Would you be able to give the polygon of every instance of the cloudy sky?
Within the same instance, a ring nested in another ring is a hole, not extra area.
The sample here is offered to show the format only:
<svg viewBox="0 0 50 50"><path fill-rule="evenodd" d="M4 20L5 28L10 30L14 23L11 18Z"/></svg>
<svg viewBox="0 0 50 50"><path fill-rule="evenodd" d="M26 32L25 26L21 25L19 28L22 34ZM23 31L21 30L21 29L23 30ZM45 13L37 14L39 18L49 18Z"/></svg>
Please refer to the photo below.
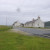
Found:
<svg viewBox="0 0 50 50"><path fill-rule="evenodd" d="M19 21L19 22L25 23L26 21L29 21L32 20L32 18L35 18L36 19L39 16L41 17L41 20L43 20L43 21L50 21L50 0L0 0L0 25L3 25L3 24L6 25L6 21L7 21L7 25L10 25L13 24L13 22L15 22L15 21ZM20 11L19 12L17 11L19 9ZM6 20L7 19L7 20Z"/></svg>

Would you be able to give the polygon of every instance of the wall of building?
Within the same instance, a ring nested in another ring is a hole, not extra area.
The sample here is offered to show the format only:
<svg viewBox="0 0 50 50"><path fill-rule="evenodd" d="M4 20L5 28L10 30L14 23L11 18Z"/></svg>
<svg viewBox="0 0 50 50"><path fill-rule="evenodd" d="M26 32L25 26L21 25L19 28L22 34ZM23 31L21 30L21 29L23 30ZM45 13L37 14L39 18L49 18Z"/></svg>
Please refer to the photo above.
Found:
<svg viewBox="0 0 50 50"><path fill-rule="evenodd" d="M19 27L21 24L18 22L17 21L14 25L14 26Z"/></svg>
<svg viewBox="0 0 50 50"><path fill-rule="evenodd" d="M43 22L39 19L35 22L34 27L44 27L44 22Z"/></svg>
<svg viewBox="0 0 50 50"><path fill-rule="evenodd" d="M33 27L32 24L33 23L28 23L30 24L24 24L24 27Z"/></svg>
<svg viewBox="0 0 50 50"><path fill-rule="evenodd" d="M33 23L29 23L28 25L28 23L23 26L25 27L44 27L44 22L42 21L41 20L39 16L38 19Z"/></svg>

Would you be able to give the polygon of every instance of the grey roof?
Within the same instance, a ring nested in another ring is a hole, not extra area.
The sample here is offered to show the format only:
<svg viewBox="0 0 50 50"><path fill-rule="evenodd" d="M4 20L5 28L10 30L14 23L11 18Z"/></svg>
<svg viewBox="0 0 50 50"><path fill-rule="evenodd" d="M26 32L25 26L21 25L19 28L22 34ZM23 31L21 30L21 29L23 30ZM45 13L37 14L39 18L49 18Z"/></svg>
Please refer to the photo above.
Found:
<svg viewBox="0 0 50 50"><path fill-rule="evenodd" d="M27 24L34 23L36 20L32 21L31 21L24 23Z"/></svg>

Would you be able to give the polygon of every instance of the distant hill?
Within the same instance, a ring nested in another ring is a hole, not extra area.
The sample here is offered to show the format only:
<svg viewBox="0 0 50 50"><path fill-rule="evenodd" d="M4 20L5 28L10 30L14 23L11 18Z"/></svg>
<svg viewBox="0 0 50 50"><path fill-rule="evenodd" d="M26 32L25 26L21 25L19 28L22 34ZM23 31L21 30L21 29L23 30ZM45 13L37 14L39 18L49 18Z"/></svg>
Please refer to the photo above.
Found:
<svg viewBox="0 0 50 50"><path fill-rule="evenodd" d="M46 22L45 23L45 27L50 27L50 21Z"/></svg>

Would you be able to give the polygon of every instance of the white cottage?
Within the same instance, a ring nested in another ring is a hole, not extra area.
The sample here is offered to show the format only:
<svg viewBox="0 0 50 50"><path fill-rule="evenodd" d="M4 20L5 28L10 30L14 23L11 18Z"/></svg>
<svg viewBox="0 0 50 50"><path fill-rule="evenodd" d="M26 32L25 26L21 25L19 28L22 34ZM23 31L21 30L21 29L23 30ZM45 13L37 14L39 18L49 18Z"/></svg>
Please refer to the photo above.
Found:
<svg viewBox="0 0 50 50"><path fill-rule="evenodd" d="M25 25L17 21L13 23L13 27L23 27Z"/></svg>
<svg viewBox="0 0 50 50"><path fill-rule="evenodd" d="M24 26L25 27L44 27L44 22L40 19L39 15L38 18L36 20L34 19L31 21L25 23Z"/></svg>
<svg viewBox="0 0 50 50"><path fill-rule="evenodd" d="M21 23L17 21L13 23L13 27L18 27L22 24Z"/></svg>

